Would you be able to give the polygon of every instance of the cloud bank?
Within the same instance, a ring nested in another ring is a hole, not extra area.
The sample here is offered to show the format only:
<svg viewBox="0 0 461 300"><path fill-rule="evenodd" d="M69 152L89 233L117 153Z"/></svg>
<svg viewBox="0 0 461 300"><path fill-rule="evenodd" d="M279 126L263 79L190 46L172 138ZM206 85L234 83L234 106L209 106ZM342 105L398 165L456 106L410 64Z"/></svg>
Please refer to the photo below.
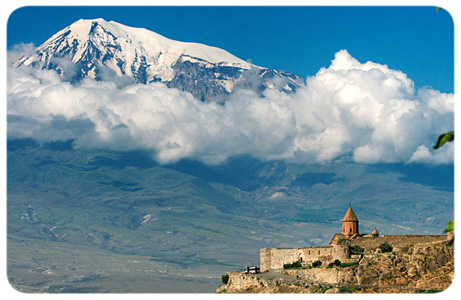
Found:
<svg viewBox="0 0 461 300"><path fill-rule="evenodd" d="M115 82L86 79L77 86L63 81L55 71L9 67L8 72L7 95L8 105L8 139L33 138L42 142L74 140L74 148L105 149L117 151L148 150L159 163L171 163L185 158L197 160L209 164L218 164L233 156L248 155L264 160L279 159L305 163L350 160L361 163L403 162L453 163L455 146L451 142L435 152L431 148L439 135L454 128L454 94L444 94L430 88L415 89L414 84L404 73L373 62L360 63L345 50L337 52L329 68L323 68L314 76L306 79L306 86L291 94L266 89L262 97L248 90L239 90L228 96L224 104L197 101L191 94L167 87L160 83L119 85Z"/></svg>

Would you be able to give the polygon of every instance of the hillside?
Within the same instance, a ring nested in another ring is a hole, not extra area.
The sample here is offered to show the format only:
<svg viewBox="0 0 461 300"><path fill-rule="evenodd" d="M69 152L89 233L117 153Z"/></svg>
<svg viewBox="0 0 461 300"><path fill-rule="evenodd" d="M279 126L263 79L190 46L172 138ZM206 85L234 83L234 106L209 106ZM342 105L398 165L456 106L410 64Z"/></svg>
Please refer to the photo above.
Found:
<svg viewBox="0 0 461 300"><path fill-rule="evenodd" d="M61 291L154 292L181 291L212 292L218 284L223 273L259 263L259 248L280 247L300 247L325 245L338 230L345 206L352 200L364 232L371 231L377 222L380 233L439 234L446 225L445 219L451 218L452 194L441 184L435 188L424 185L411 171L405 176L386 171L382 172L348 165L296 165L277 161L263 162L247 157L236 158L218 166L210 166L185 160L173 165L158 165L144 152L115 152L72 149L72 141L40 144L32 140L9 140L8 146L8 277L16 288L26 291L43 292ZM433 207L433 197L439 198L439 207ZM426 176L440 176L440 172L432 174L426 170ZM399 204L395 201L405 196L406 202ZM388 214L390 204L396 213Z"/></svg>
<svg viewBox="0 0 461 300"><path fill-rule="evenodd" d="M366 252L363 258L350 260L355 262L348 266L335 266L331 268L326 267L297 269L274 271L252 275L239 272L228 273L229 277L228 283L222 285L217 289L217 293L429 293L443 291L449 287L454 277L454 249L446 246L446 240L426 243L408 244L389 253Z"/></svg>

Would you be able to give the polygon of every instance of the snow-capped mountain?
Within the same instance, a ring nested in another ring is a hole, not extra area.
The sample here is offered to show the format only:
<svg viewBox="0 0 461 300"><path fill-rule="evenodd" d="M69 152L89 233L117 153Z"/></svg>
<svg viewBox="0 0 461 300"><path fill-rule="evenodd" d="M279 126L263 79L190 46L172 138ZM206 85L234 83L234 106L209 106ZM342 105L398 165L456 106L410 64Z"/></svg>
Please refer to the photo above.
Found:
<svg viewBox="0 0 461 300"><path fill-rule="evenodd" d="M287 72L259 67L236 57L228 52L218 48L196 43L181 42L169 39L146 29L129 27L112 21L108 22L102 19L80 20L58 32L37 48L32 55L23 57L16 62L15 66L32 66L40 68L57 70L64 79L75 82L85 77L89 77L97 79L105 79L121 77L139 83L162 82L168 86L190 92L197 98L202 100L211 99L219 95L231 93L237 87L250 88L259 92L267 88L273 88L289 92L294 90L302 84L302 80L297 76Z"/></svg>

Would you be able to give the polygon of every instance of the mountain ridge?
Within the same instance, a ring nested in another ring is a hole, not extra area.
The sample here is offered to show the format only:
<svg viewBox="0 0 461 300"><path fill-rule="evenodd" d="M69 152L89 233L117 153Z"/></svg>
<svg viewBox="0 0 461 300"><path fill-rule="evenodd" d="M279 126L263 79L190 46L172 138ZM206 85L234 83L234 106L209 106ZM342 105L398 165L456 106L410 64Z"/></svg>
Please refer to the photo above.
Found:
<svg viewBox="0 0 461 300"><path fill-rule="evenodd" d="M114 77L127 77L134 83L162 82L168 86L192 93L199 100L209 100L223 94L230 94L237 88L245 88L260 92L268 88L291 92L303 84L302 79L298 76L284 71L265 68L254 65L239 58L220 48L197 43L175 41L147 29L130 27L116 22L99 19L85 20L81 19L59 31L38 47L32 55L21 57L13 66L30 66L45 69L55 69L65 80L76 82L87 77L102 80L110 80Z"/></svg>

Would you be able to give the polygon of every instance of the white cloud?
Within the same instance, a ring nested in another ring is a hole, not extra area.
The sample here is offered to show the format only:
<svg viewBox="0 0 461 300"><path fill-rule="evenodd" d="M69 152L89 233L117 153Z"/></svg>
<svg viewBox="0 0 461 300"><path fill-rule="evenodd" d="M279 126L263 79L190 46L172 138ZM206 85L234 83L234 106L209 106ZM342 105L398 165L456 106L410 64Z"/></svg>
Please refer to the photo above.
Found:
<svg viewBox="0 0 461 300"><path fill-rule="evenodd" d="M50 141L74 139L74 146L80 148L100 148L124 151L139 149L150 151L159 162L166 163L186 158L195 159L212 164L219 163L231 156L246 154L263 159L287 159L308 162L328 161L347 158L361 163L402 162L453 163L453 144L436 151L429 150L439 134L453 129L454 96L426 88L416 91L412 81L403 73L372 62L360 63L343 50L336 54L330 67L321 69L315 76L307 78L305 87L292 94L266 89L263 99L249 90L240 90L227 97L224 105L197 101L189 94L158 83L145 85L87 79L77 86L62 81L56 72L27 68L8 68L8 138L32 137L41 141Z"/></svg>
<svg viewBox="0 0 461 300"><path fill-rule="evenodd" d="M413 154L409 161L410 162L423 162L433 164L444 164L453 162L454 151L454 147L452 143L451 143L444 146L440 151L432 152L425 146L421 145Z"/></svg>
<svg viewBox="0 0 461 300"><path fill-rule="evenodd" d="M20 43L15 45L12 49L7 52L7 61L10 66L20 59L23 56L27 56L33 54L34 51L36 47L33 43Z"/></svg>

